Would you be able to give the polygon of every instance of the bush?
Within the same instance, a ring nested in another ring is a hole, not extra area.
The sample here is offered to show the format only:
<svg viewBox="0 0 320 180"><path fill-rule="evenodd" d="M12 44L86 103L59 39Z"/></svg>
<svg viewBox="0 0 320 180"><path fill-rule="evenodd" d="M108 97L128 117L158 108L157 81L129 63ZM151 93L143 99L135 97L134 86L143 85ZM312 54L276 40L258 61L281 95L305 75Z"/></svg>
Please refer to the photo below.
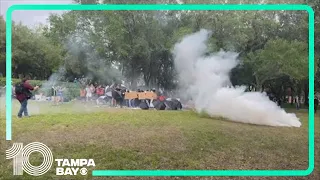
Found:
<svg viewBox="0 0 320 180"><path fill-rule="evenodd" d="M40 85L45 81L35 80L30 80L30 84L33 86ZM6 78L4 77L0 77L0 87L4 87L6 84ZM12 78L13 85L14 84L15 84L21 81L22 80L18 79Z"/></svg>
<svg viewBox="0 0 320 180"><path fill-rule="evenodd" d="M80 89L80 85L76 83L68 82L57 82L56 81L55 86L60 86L65 88L67 90L63 92L64 96L64 97L70 100L75 98L79 96ZM42 86L48 81L34 80L30 80L30 84L33 86L40 86L40 89L34 92L34 94L42 93L46 96L51 96L52 92L51 86L46 87ZM6 78L4 77L0 77L0 87L4 87L6 84ZM21 81L20 79L12 79L13 84L15 84ZM1 94L4 93L3 91Z"/></svg>
<svg viewBox="0 0 320 180"><path fill-rule="evenodd" d="M79 84L70 82L55 82L55 86L60 86L66 89L63 92L63 94L64 98L69 99L69 100L74 99L79 96L80 91L80 87ZM45 88L45 86L41 87L40 88L37 93L42 93L46 96L52 96L52 86L48 85L47 84ZM44 82L41 84L44 84L45 80Z"/></svg>

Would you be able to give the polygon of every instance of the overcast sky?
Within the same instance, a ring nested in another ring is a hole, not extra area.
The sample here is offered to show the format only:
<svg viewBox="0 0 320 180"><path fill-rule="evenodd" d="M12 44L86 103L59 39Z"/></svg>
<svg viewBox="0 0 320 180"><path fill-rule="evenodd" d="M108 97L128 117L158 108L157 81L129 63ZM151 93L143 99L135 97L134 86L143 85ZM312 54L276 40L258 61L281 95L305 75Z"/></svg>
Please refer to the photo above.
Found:
<svg viewBox="0 0 320 180"><path fill-rule="evenodd" d="M50 14L51 13L61 13L64 11L14 11L13 14L12 19L17 22L21 21L22 23L31 27L37 24L42 23L44 24L48 22L46 20ZM15 4L71 4L73 0L0 0L0 14L4 16L5 19L6 15L7 8Z"/></svg>
<svg viewBox="0 0 320 180"><path fill-rule="evenodd" d="M64 11L14 11L12 17L13 21L17 22L21 22L25 25L31 27L40 23L45 24L47 23L47 18L49 17L50 13L56 13L60 14ZM0 15L2 15L5 19L6 17L6 12L9 7L15 4L70 4L74 1L72 0L0 0ZM179 3L180 0L175 0Z"/></svg>

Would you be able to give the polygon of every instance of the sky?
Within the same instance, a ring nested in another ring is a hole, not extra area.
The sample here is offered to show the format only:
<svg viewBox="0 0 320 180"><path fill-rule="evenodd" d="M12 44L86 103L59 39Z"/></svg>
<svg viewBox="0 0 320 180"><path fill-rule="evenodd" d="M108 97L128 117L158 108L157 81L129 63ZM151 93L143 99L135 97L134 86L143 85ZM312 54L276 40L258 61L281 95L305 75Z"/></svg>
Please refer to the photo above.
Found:
<svg viewBox="0 0 320 180"><path fill-rule="evenodd" d="M56 13L60 14L64 11L14 11L12 17L13 21L18 22L23 22L21 23L30 27L33 27L40 23L45 24L47 23L47 19L51 13ZM0 0L0 13L5 19L6 15L6 12L9 7L15 4L71 4L73 0Z"/></svg>
<svg viewBox="0 0 320 180"><path fill-rule="evenodd" d="M14 11L12 16L12 20L16 22L23 22L21 23L30 27L33 27L41 23L42 24L48 24L47 19L51 13L56 13L60 14L64 12L62 11ZM6 12L9 7L15 4L70 4L74 1L72 0L0 0L0 15L2 15L5 19L6 17ZM180 0L176 0L176 2L180 3Z"/></svg>

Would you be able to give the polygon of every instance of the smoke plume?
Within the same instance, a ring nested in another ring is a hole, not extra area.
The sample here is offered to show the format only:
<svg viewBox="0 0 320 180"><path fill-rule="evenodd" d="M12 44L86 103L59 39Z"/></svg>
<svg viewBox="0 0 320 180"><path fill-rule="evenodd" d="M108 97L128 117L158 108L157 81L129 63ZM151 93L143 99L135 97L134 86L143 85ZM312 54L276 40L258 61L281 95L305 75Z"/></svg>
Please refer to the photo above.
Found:
<svg viewBox="0 0 320 180"><path fill-rule="evenodd" d="M176 44L174 50L175 62L175 66L179 74L179 82L181 86L187 94L187 96L191 97L196 109L199 113L204 112L212 116L220 116L228 119L232 121L261 125L278 126L287 126L300 127L301 123L295 114L286 113L286 112L269 99L265 93L255 92L245 92L245 87L232 87L229 76L230 71L238 64L237 58L238 54L233 52L226 52L222 51L205 56L207 49L206 43L212 32L203 29L198 32L191 35L186 36L181 42Z"/></svg>
<svg viewBox="0 0 320 180"><path fill-rule="evenodd" d="M68 55L66 59L66 64L69 70L72 69L73 73L80 74L87 79L92 79L98 80L104 83L110 83L114 81L120 81L124 79L120 70L115 65L108 61L106 57L101 57L96 48L95 49L91 43L90 45L90 40L84 35L79 32L69 36L64 44L64 48L68 51ZM109 52L109 56L111 56L109 51L106 51L107 55Z"/></svg>

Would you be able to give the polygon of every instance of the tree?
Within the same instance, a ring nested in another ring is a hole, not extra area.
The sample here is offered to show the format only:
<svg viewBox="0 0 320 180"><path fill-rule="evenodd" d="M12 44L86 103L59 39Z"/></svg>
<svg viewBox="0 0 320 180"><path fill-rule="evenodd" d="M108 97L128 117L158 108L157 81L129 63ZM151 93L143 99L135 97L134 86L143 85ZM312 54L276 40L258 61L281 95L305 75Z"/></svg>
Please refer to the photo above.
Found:
<svg viewBox="0 0 320 180"><path fill-rule="evenodd" d="M12 33L12 67L13 77L18 78L22 76L29 76L39 80L48 78L52 73L59 66L61 59L61 50L59 46L55 46L49 39L43 36L41 32L36 32L21 24L13 24Z"/></svg>
<svg viewBox="0 0 320 180"><path fill-rule="evenodd" d="M259 90L263 90L263 86L265 81L275 79L285 75L298 80L302 80L303 78L308 77L308 47L306 43L297 41L288 41L283 39L269 40L263 49L248 54L246 61L253 69L253 74L255 78L256 85Z"/></svg>

